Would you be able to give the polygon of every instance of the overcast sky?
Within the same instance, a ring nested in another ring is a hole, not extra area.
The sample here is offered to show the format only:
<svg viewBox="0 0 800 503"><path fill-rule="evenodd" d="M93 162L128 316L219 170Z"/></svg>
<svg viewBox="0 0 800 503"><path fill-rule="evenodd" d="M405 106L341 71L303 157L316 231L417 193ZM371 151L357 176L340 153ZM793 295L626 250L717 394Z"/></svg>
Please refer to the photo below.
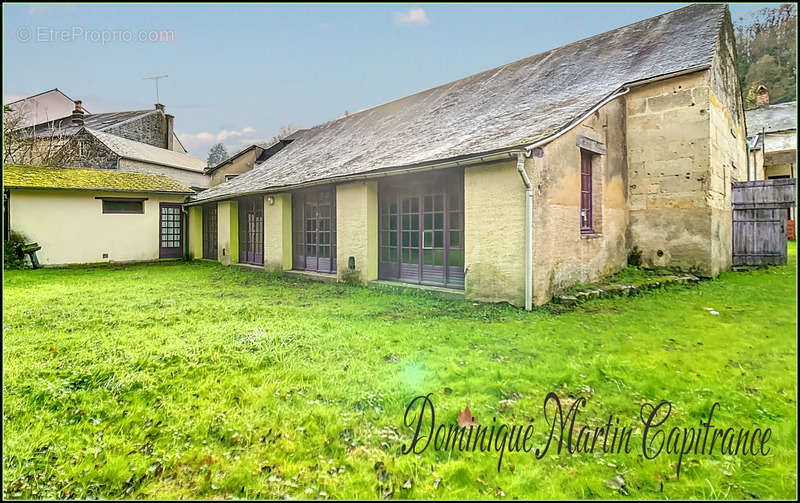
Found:
<svg viewBox="0 0 800 503"><path fill-rule="evenodd" d="M107 5L89 4L65 5L3 4L3 103L57 87L73 99L81 99L92 113L151 108L155 102L154 82L143 77L169 75L159 82L160 100L175 117L175 128L189 152L205 160L210 145L222 140L231 152L242 146L271 137L286 123L308 128L341 115L367 108L680 7L687 4L463 5L394 4L370 5L187 5ZM733 20L768 4L731 4Z"/></svg>

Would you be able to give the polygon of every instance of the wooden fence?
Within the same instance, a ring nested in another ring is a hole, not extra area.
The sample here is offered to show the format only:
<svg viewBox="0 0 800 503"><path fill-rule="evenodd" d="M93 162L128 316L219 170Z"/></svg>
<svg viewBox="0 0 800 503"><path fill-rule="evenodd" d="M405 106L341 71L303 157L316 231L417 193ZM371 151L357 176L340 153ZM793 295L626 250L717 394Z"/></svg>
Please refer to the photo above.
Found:
<svg viewBox="0 0 800 503"><path fill-rule="evenodd" d="M733 231L733 265L785 264L787 260L787 221L789 220L790 210L795 204L795 179L761 180L746 182L734 182L732 195Z"/></svg>

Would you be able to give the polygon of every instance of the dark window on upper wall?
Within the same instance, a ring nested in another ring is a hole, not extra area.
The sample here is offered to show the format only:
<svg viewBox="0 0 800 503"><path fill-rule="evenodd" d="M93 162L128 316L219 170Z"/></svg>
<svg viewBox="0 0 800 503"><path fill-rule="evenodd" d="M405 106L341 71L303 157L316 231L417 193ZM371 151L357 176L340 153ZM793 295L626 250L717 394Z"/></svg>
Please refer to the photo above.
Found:
<svg viewBox="0 0 800 503"><path fill-rule="evenodd" d="M584 149L580 149L581 155L580 178L581 182L580 191L580 229L582 234L594 234L593 224L592 209L593 190L592 189L592 153Z"/></svg>
<svg viewBox="0 0 800 503"><path fill-rule="evenodd" d="M102 198L102 213L107 214L144 214L144 199L124 198Z"/></svg>

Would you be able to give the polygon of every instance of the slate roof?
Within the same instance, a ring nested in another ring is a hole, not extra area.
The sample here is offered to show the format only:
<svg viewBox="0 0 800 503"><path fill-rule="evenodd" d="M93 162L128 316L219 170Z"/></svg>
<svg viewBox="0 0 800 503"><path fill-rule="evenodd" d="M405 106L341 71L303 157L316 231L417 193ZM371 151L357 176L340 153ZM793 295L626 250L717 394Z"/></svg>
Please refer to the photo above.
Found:
<svg viewBox="0 0 800 503"><path fill-rule="evenodd" d="M756 135L762 132L762 127L765 133L797 129L797 101L792 101L783 103L764 106L745 111L745 118L747 126L747 132L748 136Z"/></svg>
<svg viewBox="0 0 800 503"><path fill-rule="evenodd" d="M189 195L195 192L165 175L146 174L112 170L74 169L70 168L54 168L5 164L3 168L3 185L7 188L53 189L86 190L184 194Z"/></svg>
<svg viewBox="0 0 800 503"><path fill-rule="evenodd" d="M206 167L206 162L187 154L157 147L117 136L112 134L94 130L84 127L85 131L99 140L120 157L196 172L202 173Z"/></svg>
<svg viewBox="0 0 800 503"><path fill-rule="evenodd" d="M71 115L53 121L37 124L34 128L34 132L37 137L46 137L55 134L66 136L75 134L83 127L101 131L127 121L137 119L149 114L160 112L155 109L142 110L92 114L84 114L82 125L76 124L72 122Z"/></svg>
<svg viewBox="0 0 800 503"><path fill-rule="evenodd" d="M256 168L199 194L195 200L222 199L244 193L263 192L372 172L377 172L517 147L551 135L565 127L617 90L630 83L677 72L708 67L712 62L718 35L728 10L724 4L689 6L545 52L316 126Z"/></svg>

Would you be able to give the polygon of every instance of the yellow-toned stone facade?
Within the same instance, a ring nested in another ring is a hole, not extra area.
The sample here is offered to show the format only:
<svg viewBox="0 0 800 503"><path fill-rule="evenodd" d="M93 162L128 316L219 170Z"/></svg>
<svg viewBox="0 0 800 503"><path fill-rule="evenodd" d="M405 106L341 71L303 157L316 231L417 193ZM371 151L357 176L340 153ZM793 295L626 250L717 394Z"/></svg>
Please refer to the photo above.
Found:
<svg viewBox="0 0 800 503"><path fill-rule="evenodd" d="M534 187L533 288L534 303L538 305L549 301L552 296L575 284L595 281L624 267L627 261L628 245L628 215L626 191L627 171L625 145L625 106L623 100L615 100L601 108L575 128L544 147L541 156L533 156L525 162ZM580 222L581 146L587 139L604 148L605 153L592 152L592 225L594 233L582 235Z"/></svg>
<svg viewBox="0 0 800 503"><path fill-rule="evenodd" d="M714 73L706 70L636 88L627 97L627 144L629 173L630 221L631 246L640 251L644 266L676 268L712 277L730 266L731 230L730 209L731 181L746 179L746 149L741 106L736 106L732 112L715 94L711 79Z"/></svg>
<svg viewBox="0 0 800 503"><path fill-rule="evenodd" d="M336 188L337 268L337 276L339 280L357 281L364 283L377 279L378 275L378 187L375 181L340 184ZM354 258L354 270L349 269L350 256Z"/></svg>
<svg viewBox="0 0 800 503"><path fill-rule="evenodd" d="M233 175L237 175L253 169L257 157L264 150L259 147L250 150L212 172L211 175L210 186L212 187L220 184L226 182L226 176Z"/></svg>
<svg viewBox="0 0 800 503"><path fill-rule="evenodd" d="M625 267L633 251L645 267L665 267L712 277L731 266L731 181L748 179L743 110L735 75L732 30L728 23L724 26L712 66L667 79L635 85L626 93L609 101L574 127L534 151L523 163L533 189L533 303L540 306L572 285L597 281ZM466 299L525 306L526 228L525 186L517 168L517 158L464 166L464 196L465 295ZM365 283L378 278L378 181L361 181L336 185L337 279ZM274 204L265 204L265 264L268 269L283 270L291 268L291 194L273 194ZM236 202L219 203L219 259L226 264L237 258ZM591 230L581 230L581 150L591 154ZM355 269L348 268L352 257Z"/></svg>

